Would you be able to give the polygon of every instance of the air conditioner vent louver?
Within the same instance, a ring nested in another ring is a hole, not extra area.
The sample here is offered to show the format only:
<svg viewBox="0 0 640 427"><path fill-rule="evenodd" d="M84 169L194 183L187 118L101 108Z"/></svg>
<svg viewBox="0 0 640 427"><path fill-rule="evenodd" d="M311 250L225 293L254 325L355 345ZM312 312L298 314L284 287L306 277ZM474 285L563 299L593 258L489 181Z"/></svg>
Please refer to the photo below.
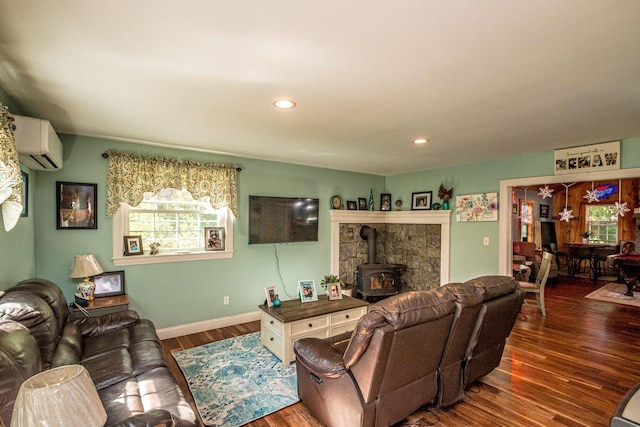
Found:
<svg viewBox="0 0 640 427"><path fill-rule="evenodd" d="M20 160L25 166L35 170L54 171L62 169L63 159L63 147L61 142L49 121L41 119L22 116L14 115L14 136Z"/></svg>

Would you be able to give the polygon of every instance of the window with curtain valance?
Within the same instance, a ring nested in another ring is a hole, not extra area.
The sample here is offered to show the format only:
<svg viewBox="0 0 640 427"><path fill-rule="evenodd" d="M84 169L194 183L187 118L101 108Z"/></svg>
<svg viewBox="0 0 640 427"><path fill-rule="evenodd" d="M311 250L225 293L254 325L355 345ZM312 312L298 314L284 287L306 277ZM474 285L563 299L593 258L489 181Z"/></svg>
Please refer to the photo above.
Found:
<svg viewBox="0 0 640 427"><path fill-rule="evenodd" d="M143 199L145 192L156 192L166 188L185 189L197 200L208 195L213 209L228 207L235 216L237 216L237 178L238 170L236 165L206 163L194 161L179 160L163 157L152 157L108 151L107 192L107 204L106 213L108 218L113 218L123 201L131 206L138 206Z"/></svg>

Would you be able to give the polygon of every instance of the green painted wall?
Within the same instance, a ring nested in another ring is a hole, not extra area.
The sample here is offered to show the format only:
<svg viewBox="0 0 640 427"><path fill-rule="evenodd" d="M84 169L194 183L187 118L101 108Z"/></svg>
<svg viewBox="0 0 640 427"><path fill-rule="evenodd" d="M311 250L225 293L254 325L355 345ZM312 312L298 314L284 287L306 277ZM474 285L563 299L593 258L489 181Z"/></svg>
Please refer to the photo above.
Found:
<svg viewBox="0 0 640 427"><path fill-rule="evenodd" d="M317 284L330 267L330 231L329 200L332 194L340 194L345 201L367 196L372 187L377 207L380 193L392 193L392 200L403 199L405 209L410 209L411 192L432 190L436 202L439 184L454 188L454 195L499 191L500 180L527 177L553 175L553 152L542 152L388 177L362 174L141 145L121 143L95 138L61 135L64 146L64 168L58 172L29 172L29 217L21 219L15 229L8 233L0 229L0 254L3 265L0 275L0 289L6 289L20 280L35 276L49 279L60 285L69 300L75 291L76 281L67 277L74 254L95 253L106 271L124 269L131 306L144 317L152 319L159 328L174 326L254 311L264 299L263 287L277 285L280 293L295 297L297 280L314 279ZM232 259L185 262L123 267L114 267L112 263L112 222L105 216L107 161L99 155L108 148L148 155L164 155L182 159L235 163L242 167L239 179L239 214L234 231L235 254ZM251 194L317 197L321 202L319 242L275 245L248 245L247 197ZM498 222L458 223L453 220L451 230L451 281L463 281L475 276L498 273ZM56 224L55 181L98 183L98 230L56 230ZM622 168L640 167L640 137L622 141ZM13 113L21 111L0 88L0 99ZM230 305L221 304L224 295L230 296ZM485 236L490 238L490 246L484 246L482 241Z"/></svg>
<svg viewBox="0 0 640 427"><path fill-rule="evenodd" d="M184 324L255 311L264 300L264 287L276 284L280 293L284 294L277 267L279 261L284 288L292 298L297 296L296 287L299 280L314 279L318 285L323 275L330 272L330 228L329 201L332 194L340 194L345 199L354 200L369 194L370 188L377 196L384 190L384 177L256 160L244 159L150 146L118 143L101 139L67 135L60 135L64 145L64 165L61 171L53 173L40 172L37 195L36 227L38 231L36 253L37 274L60 284L69 299L75 290L76 280L67 277L74 254L94 253L106 271L125 269L126 288L131 301L131 307L139 312L141 316L152 319L158 328ZM112 260L112 220L105 218L107 161L100 156L107 148L147 155L163 155L183 159L233 163L240 166L238 216L234 229L234 243L235 253L232 259L197 261L121 267L114 267ZM320 199L319 242L270 245L248 245L248 195L269 195L313 197ZM56 230L55 181L63 181L98 184L98 230ZM230 305L223 305L224 295L230 296Z"/></svg>
<svg viewBox="0 0 640 427"><path fill-rule="evenodd" d="M36 275L35 254L35 239L34 194L37 183L37 174L33 173L29 168L22 166L22 170L28 173L29 177L28 200L29 216L21 218L11 232L5 232L4 225L0 225L0 258L2 266L0 277L0 290L9 288L19 281ZM0 103L8 107L11 113L18 114L22 111L8 96L4 90L0 87ZM0 210L0 218L3 216Z"/></svg>
<svg viewBox="0 0 640 427"><path fill-rule="evenodd" d="M390 177L386 179L386 189L392 193L393 200L399 197L405 201L405 206L410 204L411 192L426 191L433 191L434 202L438 201L437 192L441 182L447 188L454 188L453 198L460 195L490 192L499 192L500 181L508 179L553 175L554 151L548 151L455 166ZM456 222L452 215L451 238L451 281L464 281L480 275L498 273L498 253L499 231L498 222ZM621 168L631 168L640 167L640 138L622 140L621 149ZM489 246L483 246L483 237L489 237L490 242ZM451 207L455 212L455 200Z"/></svg>

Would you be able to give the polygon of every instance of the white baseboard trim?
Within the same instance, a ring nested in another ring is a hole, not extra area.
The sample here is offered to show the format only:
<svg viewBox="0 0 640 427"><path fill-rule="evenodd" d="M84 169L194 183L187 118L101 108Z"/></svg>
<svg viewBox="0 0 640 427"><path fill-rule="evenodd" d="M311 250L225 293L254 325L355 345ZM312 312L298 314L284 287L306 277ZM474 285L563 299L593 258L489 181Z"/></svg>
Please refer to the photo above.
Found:
<svg viewBox="0 0 640 427"><path fill-rule="evenodd" d="M255 311L236 315L213 319L165 328L158 329L156 332L161 340L192 334L214 329L225 327L257 320L260 320L260 311Z"/></svg>

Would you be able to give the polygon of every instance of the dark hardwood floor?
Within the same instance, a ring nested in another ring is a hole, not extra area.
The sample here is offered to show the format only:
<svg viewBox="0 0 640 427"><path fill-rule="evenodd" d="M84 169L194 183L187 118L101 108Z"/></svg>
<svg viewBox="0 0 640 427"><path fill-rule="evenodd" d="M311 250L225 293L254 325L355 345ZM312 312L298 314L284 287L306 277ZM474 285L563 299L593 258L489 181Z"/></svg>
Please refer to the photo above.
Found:
<svg viewBox="0 0 640 427"><path fill-rule="evenodd" d="M572 279L561 276L557 284L546 288L547 317L543 319L534 305L525 305L508 340L501 364L497 369L471 386L464 400L450 407L441 409L427 408L417 411L407 421L446 426L606 426L617 403L628 389L640 381L640 353L638 345L640 333L640 308L586 299L585 296L605 283L576 278ZM163 347L174 375L178 378L188 400L193 402L185 381L170 352L260 330L258 321L171 339L163 340ZM251 423L249 427L321 427L320 423L308 412L301 402Z"/></svg>

